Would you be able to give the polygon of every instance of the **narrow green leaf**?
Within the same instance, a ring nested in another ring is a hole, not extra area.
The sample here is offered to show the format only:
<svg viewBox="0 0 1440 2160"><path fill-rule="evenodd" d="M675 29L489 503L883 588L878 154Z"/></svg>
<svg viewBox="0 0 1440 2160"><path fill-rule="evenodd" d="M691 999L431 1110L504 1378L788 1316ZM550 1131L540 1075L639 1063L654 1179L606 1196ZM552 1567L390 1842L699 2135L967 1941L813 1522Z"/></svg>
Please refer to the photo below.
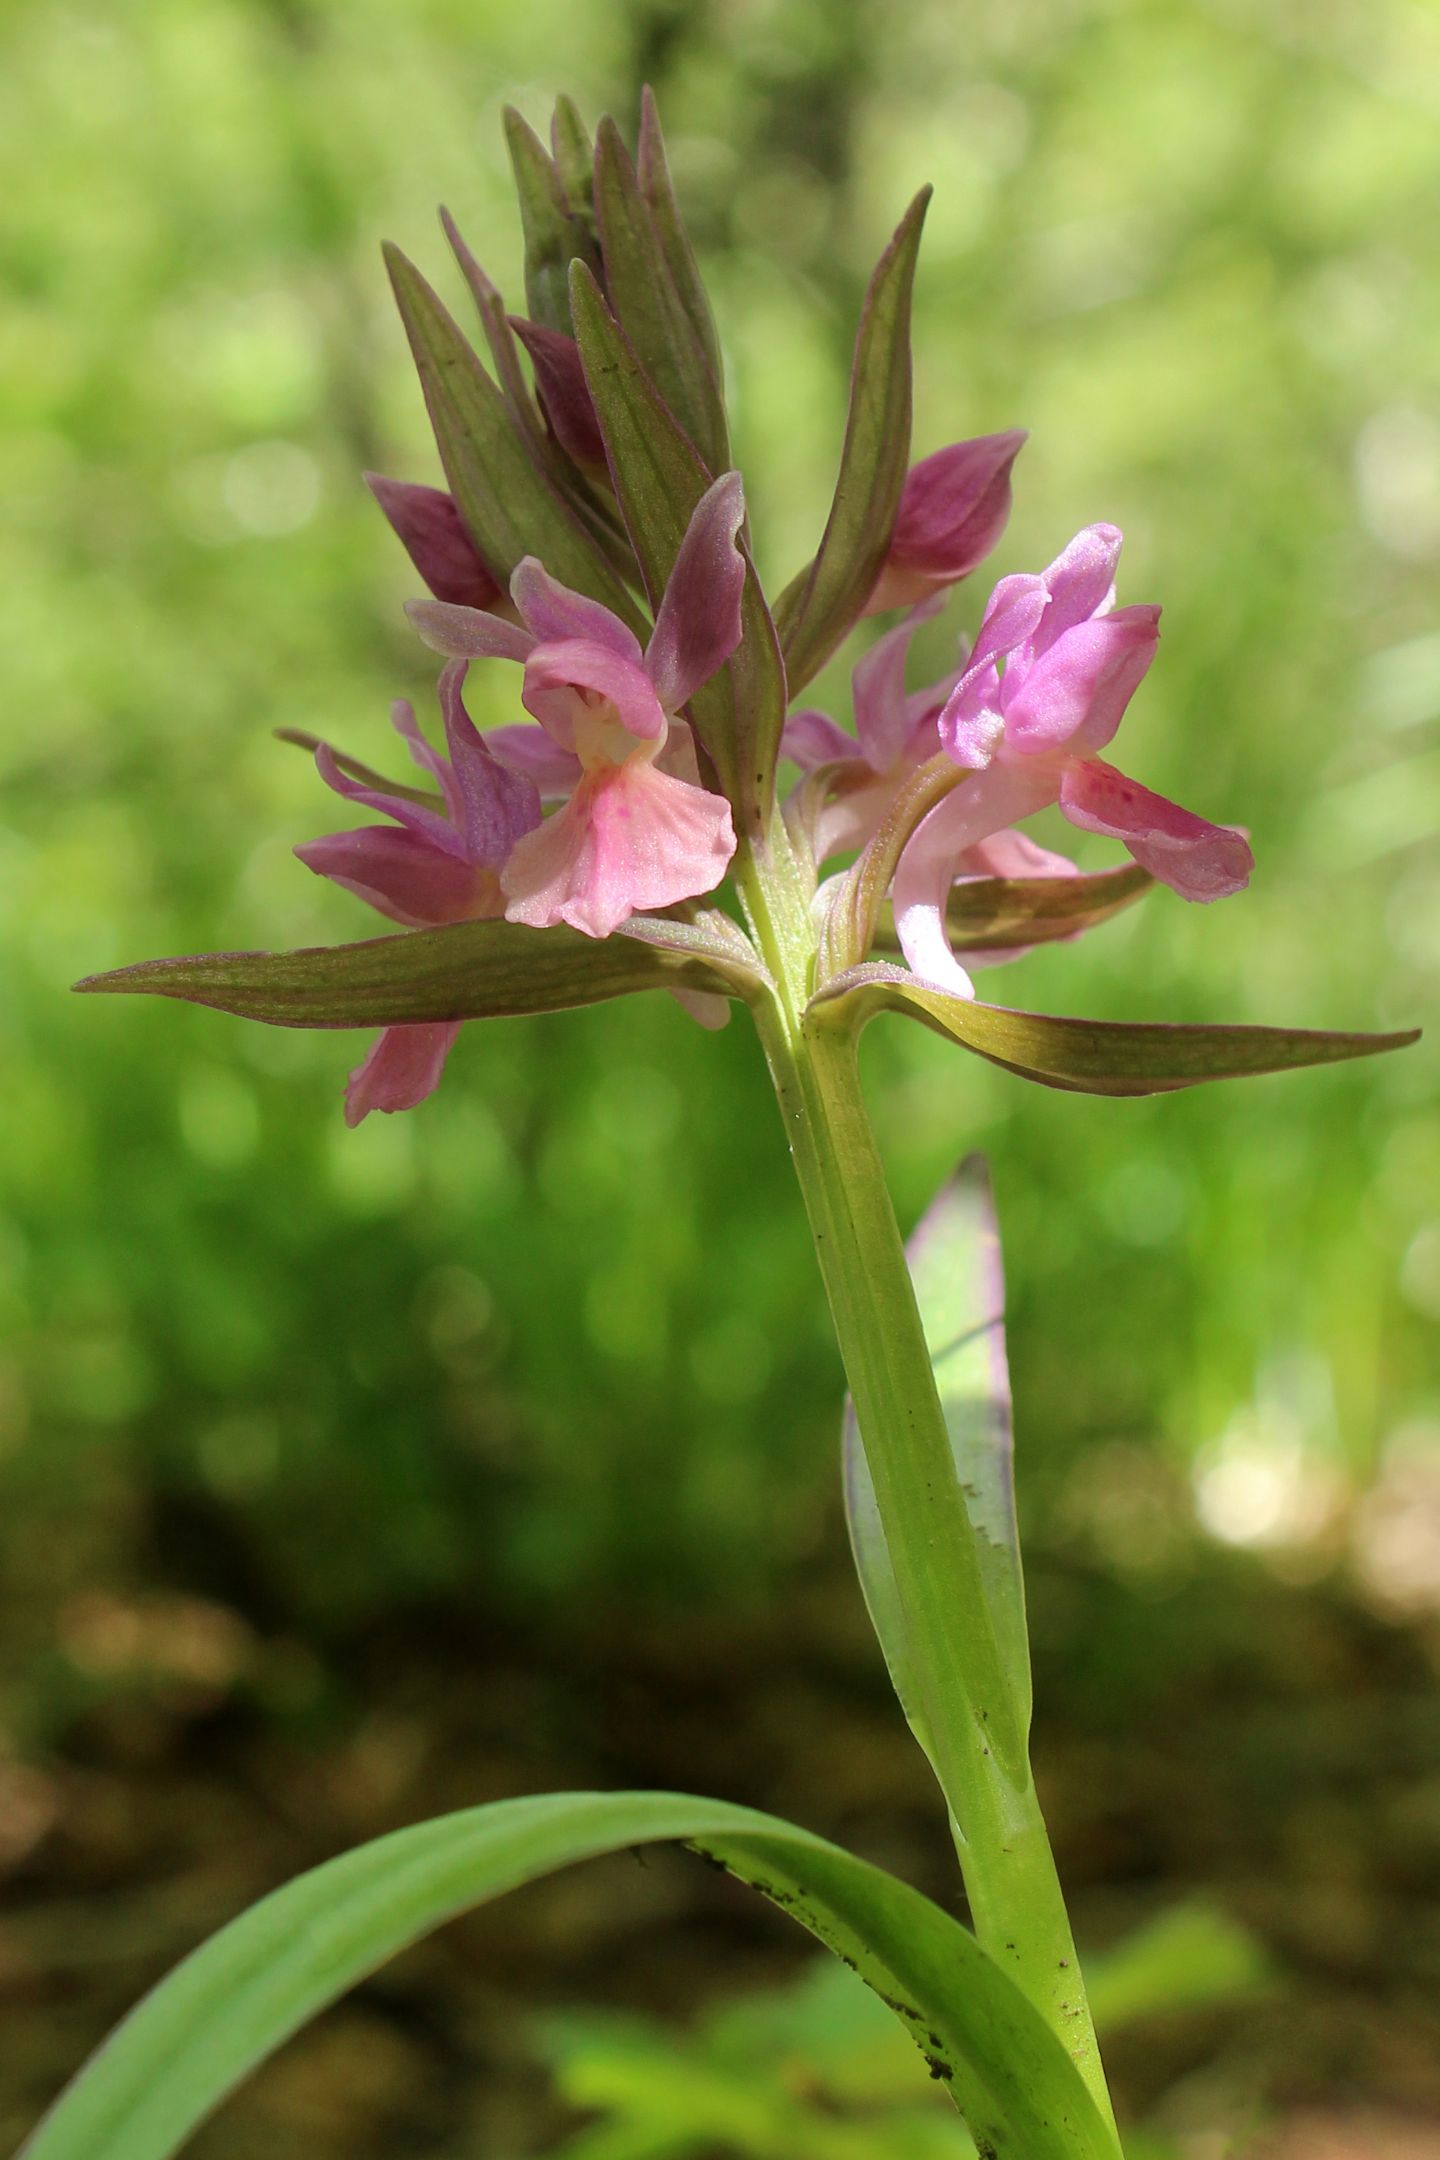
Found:
<svg viewBox="0 0 1440 2160"><path fill-rule="evenodd" d="M85 979L75 986L79 991L170 996L275 1025L332 1028L516 1016L578 1007L649 989L684 989L727 997L752 994L762 979L756 966L697 926L637 916L613 937L595 940L562 926L540 930L499 920L469 921L344 945L275 953L225 953L149 961Z"/></svg>
<svg viewBox="0 0 1440 2160"><path fill-rule="evenodd" d="M1156 881L1141 866L1132 863L1109 871L1048 878L1023 879L977 878L965 880L954 887L946 910L951 947L959 954L1009 950L1072 937L1103 923L1152 890ZM873 949L891 954L900 950L889 905L880 912Z"/></svg>
<svg viewBox="0 0 1440 2160"><path fill-rule="evenodd" d="M520 206L525 245L525 281L529 316L549 328L571 334L568 285L570 263L578 257L597 275L601 264L591 224L571 209L559 167L519 112L507 106L503 119Z"/></svg>
<svg viewBox="0 0 1440 2160"><path fill-rule="evenodd" d="M487 567L503 585L524 555L535 554L556 579L601 601L643 635L649 627L618 576L548 480L512 418L505 399L428 283L398 249L386 246L386 260L423 389L451 493Z"/></svg>
<svg viewBox="0 0 1440 2160"><path fill-rule="evenodd" d="M562 94L557 100L551 121L551 152L570 214L583 222L590 237L598 248L594 216L594 145L590 134L573 100Z"/></svg>
<svg viewBox="0 0 1440 2160"><path fill-rule="evenodd" d="M650 381L591 276L578 266L572 278L572 310L587 380L607 446L616 493L652 605L657 607L694 509L714 478ZM736 811L741 830L754 840L763 832L773 797L775 769L786 707L785 677L775 627L747 549L747 573L742 603L743 637L730 662L692 699L690 709L703 744Z"/></svg>
<svg viewBox="0 0 1440 2160"><path fill-rule="evenodd" d="M811 1013L858 1029L882 1009L906 1013L992 1062L1038 1083L1066 1091L1115 1096L1139 1096L1171 1091L1208 1081L1252 1076L1350 1060L1404 1047L1419 1039L1419 1029L1385 1034L1288 1029L1262 1026L1106 1022L1027 1013L964 1000L933 989L899 968L868 963L833 979L812 1002Z"/></svg>
<svg viewBox="0 0 1440 2160"><path fill-rule="evenodd" d="M792 698L816 674L861 614L886 559L909 461L912 405L910 334L911 304L918 248L931 190L927 186L915 198L873 273L857 330L847 421L832 509L815 559L785 590L776 609Z"/></svg>
<svg viewBox="0 0 1440 2160"><path fill-rule="evenodd" d="M597 132L595 191L607 299L643 369L711 472L715 476L729 467L728 432L716 376L671 274L670 263L627 152L613 121L606 119Z"/></svg>
<svg viewBox="0 0 1440 2160"><path fill-rule="evenodd" d="M686 1841L779 1904L881 1992L946 2081L981 2150L996 2160L1119 2160L1119 2150L1063 2047L1020 1991L956 1921L899 1880L783 1820L721 1802L667 1794L581 1794L504 1801L409 1827L335 1859L271 1895L194 1953L145 1999L81 2073L24 2147L22 2160L167 2160L241 2080L308 2020L384 1961L461 1912L569 1864L654 1841Z"/></svg>
<svg viewBox="0 0 1440 2160"><path fill-rule="evenodd" d="M650 211L677 292L712 371L717 388L723 393L723 361L717 328L681 215L669 168L655 98L647 85L642 92L636 168L640 191Z"/></svg>
<svg viewBox="0 0 1440 2160"><path fill-rule="evenodd" d="M942 1188L906 1245L907 1258L954 1458L956 1475L975 1533L983 1584L1020 1732L1029 1731L1031 1683L1022 1570L1014 1507L1012 1406L1004 1332L1004 1280L996 1215L985 1160L973 1155ZM847 1399L842 1442L846 1510L854 1556L867 1603L897 1694L923 1746L901 1607L853 1405Z"/></svg>

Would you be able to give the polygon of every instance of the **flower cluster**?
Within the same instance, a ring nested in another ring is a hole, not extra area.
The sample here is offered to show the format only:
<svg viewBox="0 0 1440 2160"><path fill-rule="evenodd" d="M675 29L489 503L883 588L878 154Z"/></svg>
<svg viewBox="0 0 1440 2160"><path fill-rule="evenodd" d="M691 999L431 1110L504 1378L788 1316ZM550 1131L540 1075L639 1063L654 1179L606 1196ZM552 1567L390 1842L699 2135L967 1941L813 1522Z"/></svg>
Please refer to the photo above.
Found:
<svg viewBox="0 0 1440 2160"><path fill-rule="evenodd" d="M540 929L564 922L594 938L609 936L634 913L664 909L715 890L737 846L730 804L703 784L692 732L679 713L740 643L744 562L736 544L745 513L740 478L732 472L713 484L692 516L646 647L610 608L560 584L532 557L515 569L507 597L490 580L447 494L372 478L370 484L435 597L408 607L420 636L450 660L440 688L454 775L418 741L412 715L398 721L419 758L441 774L450 817L357 787L322 748L321 771L336 791L395 817L402 829L340 836L298 849L301 859L410 925L496 915ZM1252 856L1241 832L1208 823L1129 780L1091 753L1108 744L1157 647L1158 607L1114 607L1119 531L1105 524L1086 529L1043 574L1007 576L994 590L963 668L926 690L905 692L906 659L915 630L999 542L1009 513L1011 468L1025 437L1017 430L951 446L917 463L907 476L884 565L863 612L914 603L853 670L854 734L813 708L790 714L783 751L809 777L809 838L817 863L865 846L911 772L941 750L973 776L922 821L901 856L894 885L898 942L916 976L962 997L974 990L946 932L946 902L957 880L1075 876L1075 865L1014 829L1017 821L1054 802L1074 825L1119 839L1152 874L1189 899L1214 899L1246 884ZM348 1115L410 1106L433 1088L458 1024L390 1029L350 1082ZM460 705L456 665L493 656L523 664L521 702L539 726L505 726L481 739ZM466 786L506 810L468 823L454 799ZM964 956L994 962L1023 947Z"/></svg>
<svg viewBox="0 0 1440 2160"><path fill-rule="evenodd" d="M913 637L1003 540L1021 430L958 441L910 463L909 309L927 193L917 196L875 269L857 331L850 408L832 506L813 558L772 600L750 556L744 488L730 453L721 346L675 200L653 103L645 100L635 160L609 120L593 139L563 100L547 148L516 114L507 118L525 229L527 313L515 317L442 212L488 351L488 366L415 267L390 249L390 271L436 437L447 488L369 475L369 485L431 597L410 602L412 625L445 662L438 684L446 754L427 744L408 704L394 718L428 785L391 784L328 745L316 749L321 776L339 795L389 821L309 842L296 853L409 933L317 953L220 955L145 964L86 985L194 998L279 1024L383 1028L349 1083L347 1116L412 1107L432 1090L464 1019L541 1011L662 987L709 1025L740 999L797 1024L859 1028L875 1009L903 1010L1010 1069L1052 1085L1125 1093L1366 1051L1369 1039L1277 1030L1163 1030L1026 1015L976 1000L970 971L1093 927L1156 882L1196 902L1238 892L1253 868L1246 834L1185 810L1118 771L1104 756L1157 650L1159 608L1116 604L1117 528L1088 526L1042 572L1001 577L949 676L917 691L905 681ZM853 668L853 726L803 703L804 688L867 617L892 616ZM1085 873L1020 828L1051 806L1077 829L1118 841L1133 860L1125 869ZM497 661L518 670L516 718L480 734L462 702L467 667Z"/></svg>

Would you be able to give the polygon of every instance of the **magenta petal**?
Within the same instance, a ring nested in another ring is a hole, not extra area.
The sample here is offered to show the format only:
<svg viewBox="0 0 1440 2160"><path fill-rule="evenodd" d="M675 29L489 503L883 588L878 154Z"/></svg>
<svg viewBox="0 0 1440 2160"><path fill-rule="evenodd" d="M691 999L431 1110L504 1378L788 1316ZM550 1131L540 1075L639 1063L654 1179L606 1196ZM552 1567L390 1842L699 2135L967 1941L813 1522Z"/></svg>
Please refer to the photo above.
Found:
<svg viewBox="0 0 1440 2160"><path fill-rule="evenodd" d="M987 602L979 630L962 679L962 683L986 665L1016 649L1034 634L1049 604L1049 594L1043 577L1017 572L998 581Z"/></svg>
<svg viewBox="0 0 1440 2160"><path fill-rule="evenodd" d="M746 566L736 543L746 510L740 474L731 471L714 482L695 507L662 596L645 662L663 709L673 715L731 655L741 637L741 602Z"/></svg>
<svg viewBox="0 0 1440 2160"><path fill-rule="evenodd" d="M1046 651L1066 631L1105 608L1112 592L1123 537L1119 528L1106 523L1099 523L1080 531L1042 575L1051 599L1034 641L1034 653Z"/></svg>
<svg viewBox="0 0 1440 2160"><path fill-rule="evenodd" d="M612 611L597 601L568 588L550 576L536 557L526 556L511 576L511 595L527 628L541 644L582 640L604 648L621 659L638 666L642 658L640 645L633 632Z"/></svg>
<svg viewBox="0 0 1440 2160"><path fill-rule="evenodd" d="M413 762L436 781L442 794L450 821L458 826L461 820L461 799L454 775L447 760L433 748L424 735L410 700L398 699L391 706L391 723L405 741ZM467 662L451 662L448 667L458 669L463 677Z"/></svg>
<svg viewBox="0 0 1440 2160"><path fill-rule="evenodd" d="M1011 827L994 833L967 851L960 874L967 877L1000 878L1012 880L1078 875L1076 865L1070 858L1045 848L1025 834Z"/></svg>
<svg viewBox="0 0 1440 2160"><path fill-rule="evenodd" d="M415 629L427 645L450 658L500 657L524 662L536 642L531 634L521 627L474 608L451 605L443 601L417 601L406 602L406 613Z"/></svg>
<svg viewBox="0 0 1440 2160"><path fill-rule="evenodd" d="M414 833L392 827L371 827L330 835L296 847L294 853L310 869L349 890L390 919L407 927L433 926L503 911L496 881L456 854L444 853Z"/></svg>
<svg viewBox="0 0 1440 2160"><path fill-rule="evenodd" d="M1136 606L1080 622L1047 647L1025 672L1017 690L1004 700L1007 745L1024 755L1068 746L1078 751L1102 748L1114 736L1128 703L1152 661L1158 641L1159 607Z"/></svg>
<svg viewBox="0 0 1440 2160"><path fill-rule="evenodd" d="M502 589L480 557L449 494L429 486L396 481L368 472L364 479L427 587L441 601L486 610L502 597Z"/></svg>
<svg viewBox="0 0 1440 2160"><path fill-rule="evenodd" d="M537 644L527 661L521 701L566 750L573 747L578 692L584 694L586 706L609 704L620 726L639 741L665 736L669 724L648 674L641 665L586 637Z"/></svg>
<svg viewBox="0 0 1440 2160"><path fill-rule="evenodd" d="M781 744L781 754L808 772L827 764L858 761L859 749L857 739L831 718L817 709L806 708L791 713L785 723Z"/></svg>
<svg viewBox="0 0 1440 2160"><path fill-rule="evenodd" d="M347 776L339 767L329 746L322 743L315 752L316 766L327 785L346 800L388 816L438 850L465 859L465 846L462 835L442 814L425 805L369 788Z"/></svg>
<svg viewBox="0 0 1440 2160"><path fill-rule="evenodd" d="M383 1031L362 1064L349 1075L345 1099L346 1124L354 1128L372 1111L394 1112L415 1107L438 1087L446 1059L463 1023L449 1022L390 1026Z"/></svg>
<svg viewBox="0 0 1440 2160"><path fill-rule="evenodd" d="M721 798L661 771L638 753L621 764L587 774L569 803L517 843L503 874L508 920L545 928L562 921L592 937L606 937L637 911L667 906L712 890L722 880L736 845L729 805Z"/></svg>
<svg viewBox="0 0 1440 2160"><path fill-rule="evenodd" d="M543 800L553 801L567 796L578 782L582 771L578 757L560 746L544 727L527 722L491 729L484 739L491 753L508 770L532 780Z"/></svg>
<svg viewBox="0 0 1440 2160"><path fill-rule="evenodd" d="M888 771L902 756L910 730L905 674L910 645L917 629L939 611L943 596L938 593L913 608L903 621L883 635L858 662L852 673L852 693L857 737L867 761L878 772Z"/></svg>
<svg viewBox="0 0 1440 2160"><path fill-rule="evenodd" d="M575 339L532 321L512 316L509 323L530 354L538 392L557 443L576 464L591 469L605 469L607 462L606 450Z"/></svg>
<svg viewBox="0 0 1440 2160"><path fill-rule="evenodd" d="M1007 521L1011 502L1011 468L1027 436L1022 429L953 444L919 461L907 474L891 545L890 560L896 567L915 568L953 583L968 574L996 545Z"/></svg>
<svg viewBox="0 0 1440 2160"><path fill-rule="evenodd" d="M1098 758L1069 760L1062 774L1059 795L1060 811L1077 827L1121 840L1135 860L1184 898L1204 902L1230 895L1246 886L1255 863L1247 837L1237 829L1215 825L1138 784Z"/></svg>
<svg viewBox="0 0 1440 2160"><path fill-rule="evenodd" d="M439 696L450 755L450 781L456 801L452 814L464 837L466 851L472 863L499 869L517 839L541 821L540 795L533 781L508 769L491 754L465 708L462 693L466 662L451 662L440 675Z"/></svg>
<svg viewBox="0 0 1440 2160"><path fill-rule="evenodd" d="M937 732L942 747L957 764L976 771L988 767L1004 736L1004 719L1000 709L1000 671L995 661L989 660L967 670L937 716Z"/></svg>

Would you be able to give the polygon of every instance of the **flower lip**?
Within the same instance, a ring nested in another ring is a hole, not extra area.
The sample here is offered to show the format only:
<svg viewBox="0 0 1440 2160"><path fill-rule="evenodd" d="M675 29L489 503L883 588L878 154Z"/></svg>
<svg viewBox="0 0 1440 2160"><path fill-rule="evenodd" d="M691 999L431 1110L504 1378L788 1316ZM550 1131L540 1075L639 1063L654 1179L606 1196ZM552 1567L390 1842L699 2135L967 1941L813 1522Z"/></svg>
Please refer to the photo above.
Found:
<svg viewBox="0 0 1440 2160"><path fill-rule="evenodd" d="M608 720L634 743L662 740L667 731L667 718L648 674L638 662L628 660L591 638L572 638L538 644L527 659L521 699L525 706L563 748L583 753L584 721Z"/></svg>

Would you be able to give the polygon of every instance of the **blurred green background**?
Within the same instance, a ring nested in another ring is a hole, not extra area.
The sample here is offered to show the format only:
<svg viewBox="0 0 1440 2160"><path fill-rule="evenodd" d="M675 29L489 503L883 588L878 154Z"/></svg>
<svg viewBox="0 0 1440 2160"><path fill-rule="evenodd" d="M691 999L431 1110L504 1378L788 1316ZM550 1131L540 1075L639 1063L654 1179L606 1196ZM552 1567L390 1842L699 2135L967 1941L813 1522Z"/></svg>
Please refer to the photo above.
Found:
<svg viewBox="0 0 1440 2160"><path fill-rule="evenodd" d="M557 88L628 123L651 80L722 327L762 569L778 584L814 547L834 470L852 325L868 268L914 187L937 186L916 302L917 451L1014 424L1032 430L995 572L1042 566L1083 522L1126 528L1122 598L1166 603L1161 657L1124 728L1125 768L1197 809L1251 827L1260 870L1246 897L1205 910L1157 893L1115 925L989 978L998 999L1069 1013L1375 1027L1425 1019L1440 964L1440 504L1439 13L1403 0L730 0L526 0L10 0L3 12L0 633L10 684L0 735L0 1866L10 1877L0 1988L21 2040L0 2076L0 2132L19 2129L154 1965L287 1867L436 1803L587 1778L716 1782L941 1875L926 1791L888 1711L846 1573L832 1461L840 1379L761 1061L743 1021L710 1038L666 999L465 1031L440 1095L418 1114L344 1130L338 1094L358 1041L67 994L76 975L162 953L369 936L374 920L288 853L335 822L331 797L274 727L311 729L385 764L388 700L433 678L399 611L414 582L358 475L438 476L377 246L393 237L455 293L432 212L444 200L517 307L520 257L499 121L508 100L541 125ZM1199 2135L1313 2093L1439 2112L1426 1998L1440 1972L1440 1722L1431 1688L1440 1604L1440 1143L1433 1053L1136 1104L1045 1094L894 1023L870 1037L867 1075L906 1222L966 1148L990 1153L1004 1223L1041 1691L1038 1753L1092 1934L1103 1940L1172 1882L1226 1880L1299 1974L1268 2055L1207 2027L1135 2093ZM276 2097L210 2132L209 2151L490 2152L542 2135L521 2104L475 2143L472 2078L345 2110L352 2061L329 2026ZM663 1879L634 1999L673 2001L658 1921L680 1927L690 2007L786 1955L780 1937ZM559 1903L549 1959L515 1920L510 1976L561 1998L621 1953L603 1931L578 1959ZM963 587L925 649L937 675L983 595ZM500 670L473 699L481 723L504 716ZM502 2082L514 2041L479 2048ZM818 700L844 712L843 664Z"/></svg>

